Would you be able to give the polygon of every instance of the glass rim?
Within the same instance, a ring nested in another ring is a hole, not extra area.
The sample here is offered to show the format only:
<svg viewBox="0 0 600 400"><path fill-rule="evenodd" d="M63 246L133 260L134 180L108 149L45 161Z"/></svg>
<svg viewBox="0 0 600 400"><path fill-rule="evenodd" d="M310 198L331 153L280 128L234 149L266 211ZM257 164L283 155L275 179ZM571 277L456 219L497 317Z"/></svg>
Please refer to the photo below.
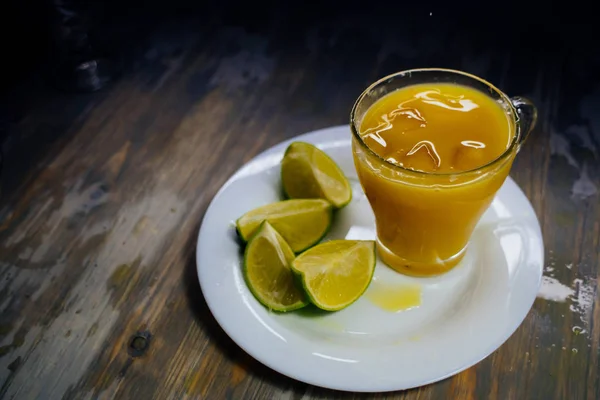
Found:
<svg viewBox="0 0 600 400"><path fill-rule="evenodd" d="M457 176L469 174L485 169L494 165L508 157L513 151L519 141L520 135L519 116L510 98L505 93L489 82L475 75L463 71L443 68L416 68L397 72L383 77L378 80L367 87L356 100L352 108L350 116L350 124L352 133L364 150L378 159L386 165L392 168L403 172L420 176L436 176L441 177L448 176ZM472 169L463 171L444 173L421 171L407 168L391 162L385 159L375 152L364 142L357 129L355 116L358 106L367 95L376 87L383 82L387 80L409 74L418 73L423 72L439 72L460 75L482 83L489 89L500 96L510 110L515 131L510 144L502 154L487 163Z"/></svg>

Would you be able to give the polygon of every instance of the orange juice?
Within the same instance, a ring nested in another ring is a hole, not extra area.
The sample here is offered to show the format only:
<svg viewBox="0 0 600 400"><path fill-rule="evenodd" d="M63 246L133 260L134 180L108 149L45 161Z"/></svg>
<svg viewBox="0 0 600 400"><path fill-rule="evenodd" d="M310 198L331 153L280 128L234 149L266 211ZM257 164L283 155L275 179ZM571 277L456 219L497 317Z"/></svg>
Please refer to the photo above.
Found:
<svg viewBox="0 0 600 400"><path fill-rule="evenodd" d="M355 139L353 143L355 162L359 178L376 218L379 252L384 262L398 271L412 275L432 275L444 272L455 266L462 258L473 229L507 176L516 152L512 153L500 162L493 162L505 154L515 139L515 122L507 109L487 94L474 88L452 83L429 83L411 85L394 90L373 102L355 126L367 150Z"/></svg>

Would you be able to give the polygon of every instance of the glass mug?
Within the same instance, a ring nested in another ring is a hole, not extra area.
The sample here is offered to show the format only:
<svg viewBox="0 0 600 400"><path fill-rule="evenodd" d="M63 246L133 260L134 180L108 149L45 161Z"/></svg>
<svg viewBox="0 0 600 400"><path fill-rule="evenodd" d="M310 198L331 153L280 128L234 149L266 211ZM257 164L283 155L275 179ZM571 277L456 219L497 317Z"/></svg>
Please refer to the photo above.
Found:
<svg viewBox="0 0 600 400"><path fill-rule="evenodd" d="M388 265L399 272L415 276L425 276L441 274L455 267L464 256L470 237L478 221L490 204L508 175L515 156L529 133L535 125L537 113L533 104L525 98L510 98L494 86L482 79L464 72L445 69L417 69L397 73L383 78L366 89L357 100L351 112L352 145L355 165L361 185L375 215L377 234L377 246L381 259ZM370 106L387 94L406 86L431 82L440 83L450 83L471 87L489 96L506 111L509 117L509 125L513 139L503 154L494 160L473 170L455 173L421 172L405 168L387 161L370 149L363 141L360 134L362 119Z"/></svg>

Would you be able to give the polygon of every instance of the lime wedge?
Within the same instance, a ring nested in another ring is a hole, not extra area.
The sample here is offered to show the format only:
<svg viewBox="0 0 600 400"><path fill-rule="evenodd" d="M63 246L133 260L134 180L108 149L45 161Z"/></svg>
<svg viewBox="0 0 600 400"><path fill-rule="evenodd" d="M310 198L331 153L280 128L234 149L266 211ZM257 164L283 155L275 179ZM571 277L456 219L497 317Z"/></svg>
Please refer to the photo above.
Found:
<svg viewBox="0 0 600 400"><path fill-rule="evenodd" d="M324 152L311 144L300 142L293 142L287 149L281 164L281 174L284 193L290 198L322 198L327 200L337 208L341 208L350 202L352 195L350 184L337 164Z"/></svg>
<svg viewBox="0 0 600 400"><path fill-rule="evenodd" d="M323 310L334 311L340 310L350 305L363 294L370 284L374 271L376 258L374 241L334 240L317 245L298 256L292 263L292 269L301 276L302 284L312 303Z"/></svg>
<svg viewBox="0 0 600 400"><path fill-rule="evenodd" d="M295 310L309 304L303 291L296 286L296 278L289 265L294 258L294 253L286 242L268 222L264 222L250 240L244 254L244 276L251 291L258 301L270 309L283 312Z"/></svg>
<svg viewBox="0 0 600 400"><path fill-rule="evenodd" d="M248 241L253 234L263 221L268 221L272 226L284 239L294 252L298 253L316 244L327 233L332 221L332 205L326 201L321 199L299 199L281 201L263 206L248 212L236 221L237 230L243 240Z"/></svg>

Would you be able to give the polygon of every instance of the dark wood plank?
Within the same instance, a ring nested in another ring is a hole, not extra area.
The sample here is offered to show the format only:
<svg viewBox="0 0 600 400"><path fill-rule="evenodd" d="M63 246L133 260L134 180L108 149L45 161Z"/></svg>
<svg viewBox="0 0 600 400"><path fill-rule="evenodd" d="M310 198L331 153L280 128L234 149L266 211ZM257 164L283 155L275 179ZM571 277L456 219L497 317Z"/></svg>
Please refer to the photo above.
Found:
<svg viewBox="0 0 600 400"><path fill-rule="evenodd" d="M424 7L401 19L397 15L365 14L324 6L318 13L279 6L250 21L244 17L249 8L237 5L212 16L184 18L144 29L151 34L138 37L125 75L105 91L77 97L45 90L45 97L31 103L25 116L11 126L11 155L5 158L0 218L0 398L38 398L149 398L406 399L599 399L600 308L597 289L600 267L600 116L599 55L572 39L589 33L587 24L565 33L547 14L529 22L540 29L523 39L523 30L499 31L491 23L434 9L431 17ZM259 152L287 138L317 128L346 123L352 103L365 86L382 75L408 68L434 65L469 70L497 84L509 94L530 96L540 108L540 123L517 158L511 174L531 200L542 225L546 248L546 275L575 290L574 298L562 303L538 298L524 323L502 347L477 365L443 382L403 392L371 395L337 392L309 386L276 373L249 357L226 336L209 312L197 282L194 250L200 221L213 195L234 171ZM366 17L375 19L378 24L364 24ZM527 19L515 16L515 25Z"/></svg>

